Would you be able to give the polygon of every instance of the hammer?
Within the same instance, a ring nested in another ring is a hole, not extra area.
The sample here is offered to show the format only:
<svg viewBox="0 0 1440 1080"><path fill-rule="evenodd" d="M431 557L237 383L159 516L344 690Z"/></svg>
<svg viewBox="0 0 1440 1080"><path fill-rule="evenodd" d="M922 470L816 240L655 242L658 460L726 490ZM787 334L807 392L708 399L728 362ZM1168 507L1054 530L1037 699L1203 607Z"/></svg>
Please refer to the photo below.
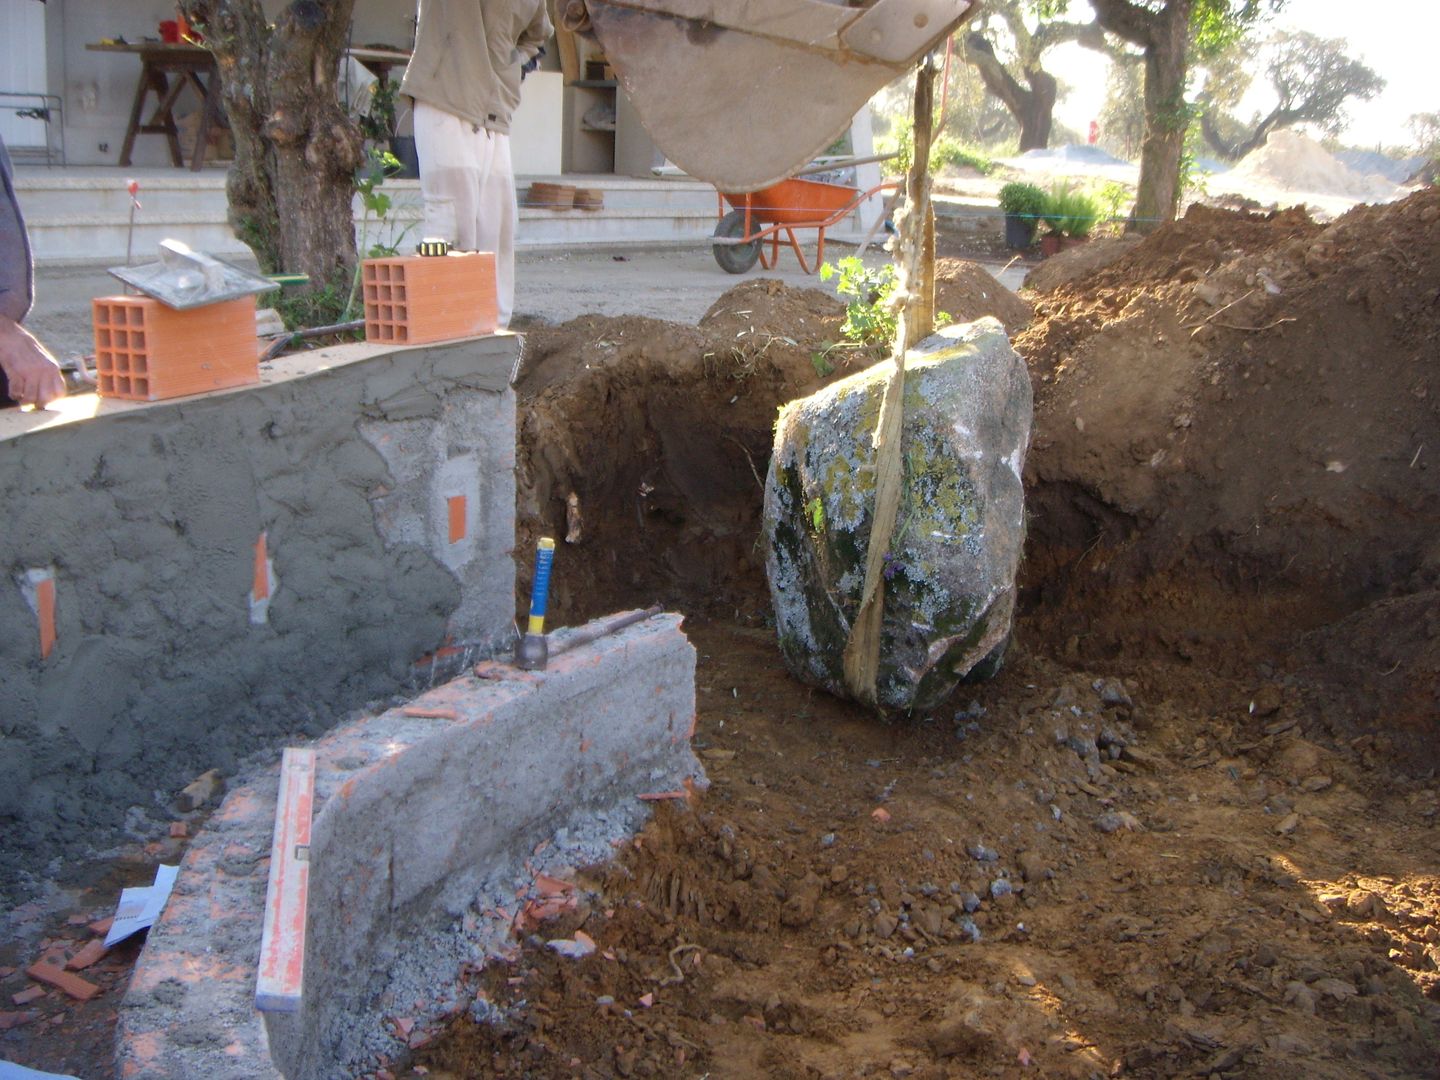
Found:
<svg viewBox="0 0 1440 1080"><path fill-rule="evenodd" d="M555 542L552 538L542 537L537 544L535 573L532 585L529 619L526 632L517 642L515 653L515 666L525 670L545 670L548 660L548 648L544 627L550 577L554 556Z"/></svg>

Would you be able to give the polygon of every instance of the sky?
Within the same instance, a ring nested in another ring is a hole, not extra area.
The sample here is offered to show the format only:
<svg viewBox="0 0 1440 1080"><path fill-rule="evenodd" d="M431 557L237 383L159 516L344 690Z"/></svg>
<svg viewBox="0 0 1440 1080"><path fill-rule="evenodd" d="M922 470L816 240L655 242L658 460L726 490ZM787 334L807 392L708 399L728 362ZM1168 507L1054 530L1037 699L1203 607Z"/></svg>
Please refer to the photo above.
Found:
<svg viewBox="0 0 1440 1080"><path fill-rule="evenodd" d="M1388 82L1386 88L1371 102L1351 102L1346 109L1352 121L1341 137L1344 142L1365 147L1407 145L1413 140L1406 121L1414 113L1440 111L1440 76L1436 43L1440 36L1440 6L1419 0L1372 0L1358 5L1352 0L1288 0L1285 10L1268 24L1276 30L1304 30L1326 38L1344 38L1350 55L1366 63ZM1092 118L1098 115L1104 98L1107 60L1095 53L1074 46L1055 50L1052 71L1072 88L1068 98L1057 105L1056 118L1083 134ZM1257 79L1264 84L1263 71Z"/></svg>

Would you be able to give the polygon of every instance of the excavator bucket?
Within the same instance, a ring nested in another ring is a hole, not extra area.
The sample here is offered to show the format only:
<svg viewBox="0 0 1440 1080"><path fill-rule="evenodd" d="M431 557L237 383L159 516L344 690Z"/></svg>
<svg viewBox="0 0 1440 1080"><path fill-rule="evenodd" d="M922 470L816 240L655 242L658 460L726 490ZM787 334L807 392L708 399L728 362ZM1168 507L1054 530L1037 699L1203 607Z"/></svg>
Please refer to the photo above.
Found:
<svg viewBox="0 0 1440 1080"><path fill-rule="evenodd" d="M666 157L686 172L732 194L756 190L790 176L847 130L855 113L881 88L907 72L913 62L977 11L977 0L876 0L861 7L836 0L583 0L589 23L647 131Z"/></svg>

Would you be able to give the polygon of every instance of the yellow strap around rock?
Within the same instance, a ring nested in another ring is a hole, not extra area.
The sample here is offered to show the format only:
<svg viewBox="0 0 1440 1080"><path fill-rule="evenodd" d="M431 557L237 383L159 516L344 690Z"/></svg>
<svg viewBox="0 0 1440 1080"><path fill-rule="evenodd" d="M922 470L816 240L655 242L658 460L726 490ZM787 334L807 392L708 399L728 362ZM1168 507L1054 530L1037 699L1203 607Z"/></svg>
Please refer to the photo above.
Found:
<svg viewBox="0 0 1440 1080"><path fill-rule="evenodd" d="M886 385L872 443L876 451L875 500L859 611L852 625L843 656L843 671L847 689L857 701L877 705L877 683L884 596L884 559L890 548L903 488L901 445L906 351L933 332L935 255L933 212L930 199L929 161L933 127L933 84L935 73L934 61L928 54L917 70L914 104L914 143L911 166L906 183L906 202L897 222L901 259L896 293L903 299L892 356L894 367Z"/></svg>

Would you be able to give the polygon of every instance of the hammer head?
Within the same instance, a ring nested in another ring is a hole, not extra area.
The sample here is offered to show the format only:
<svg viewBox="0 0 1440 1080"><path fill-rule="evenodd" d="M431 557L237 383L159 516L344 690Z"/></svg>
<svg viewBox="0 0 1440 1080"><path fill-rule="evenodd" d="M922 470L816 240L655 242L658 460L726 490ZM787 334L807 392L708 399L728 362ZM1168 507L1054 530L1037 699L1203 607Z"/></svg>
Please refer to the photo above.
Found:
<svg viewBox="0 0 1440 1080"><path fill-rule="evenodd" d="M517 641L515 653L515 666L523 670L545 670L548 662L548 644L546 635L526 633Z"/></svg>

